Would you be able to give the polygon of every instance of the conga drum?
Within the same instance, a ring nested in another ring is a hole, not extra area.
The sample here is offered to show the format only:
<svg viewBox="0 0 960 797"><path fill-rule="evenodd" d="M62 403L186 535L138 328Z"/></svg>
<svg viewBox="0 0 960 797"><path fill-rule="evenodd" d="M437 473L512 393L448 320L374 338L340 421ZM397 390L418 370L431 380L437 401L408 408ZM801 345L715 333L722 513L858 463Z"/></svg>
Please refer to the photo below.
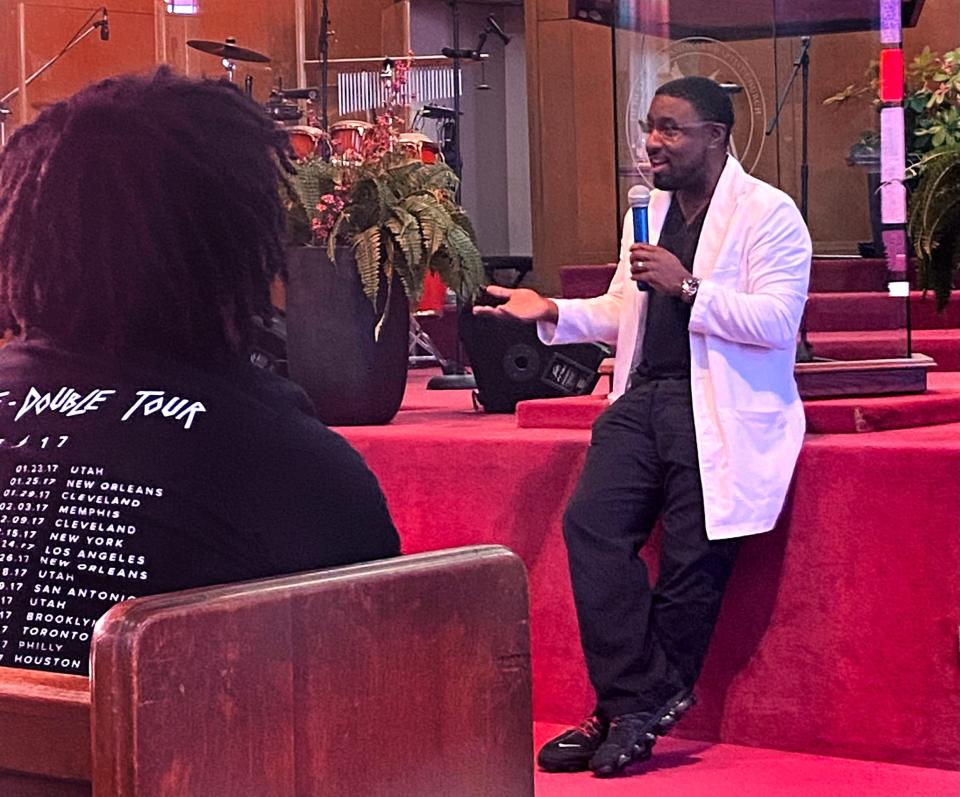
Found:
<svg viewBox="0 0 960 797"><path fill-rule="evenodd" d="M287 128L289 138L295 158L300 161L306 160L312 157L325 157L327 148L326 135L322 129L305 125L298 125Z"/></svg>
<svg viewBox="0 0 960 797"><path fill-rule="evenodd" d="M333 157L343 160L360 160L363 142L365 134L375 125L371 123L359 120L342 120L330 125L330 143Z"/></svg>
<svg viewBox="0 0 960 797"><path fill-rule="evenodd" d="M406 132L398 135L398 147L412 160L418 160L426 164L434 164L443 161L443 156L439 146L432 139L420 132ZM415 310L416 314L429 314L442 315L447 291L446 286L438 275L429 271L425 274L422 296Z"/></svg>
<svg viewBox="0 0 960 797"><path fill-rule="evenodd" d="M443 313L447 289L441 278L430 270L424 275L423 290L420 300L414 311L416 314L433 315L442 315Z"/></svg>
<svg viewBox="0 0 960 797"><path fill-rule="evenodd" d="M437 143L421 132L406 132L398 135L398 148L412 160L418 160L427 164L443 162L443 155Z"/></svg>

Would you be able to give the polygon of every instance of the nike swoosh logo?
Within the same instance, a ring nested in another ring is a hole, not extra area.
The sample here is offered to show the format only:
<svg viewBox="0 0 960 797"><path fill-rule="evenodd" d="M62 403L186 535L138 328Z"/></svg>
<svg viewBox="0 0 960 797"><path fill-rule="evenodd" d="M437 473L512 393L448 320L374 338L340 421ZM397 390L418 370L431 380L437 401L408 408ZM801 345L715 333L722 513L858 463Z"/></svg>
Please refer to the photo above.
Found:
<svg viewBox="0 0 960 797"><path fill-rule="evenodd" d="M558 743L558 747L563 748L579 748L582 746L578 744L576 744Z"/></svg>

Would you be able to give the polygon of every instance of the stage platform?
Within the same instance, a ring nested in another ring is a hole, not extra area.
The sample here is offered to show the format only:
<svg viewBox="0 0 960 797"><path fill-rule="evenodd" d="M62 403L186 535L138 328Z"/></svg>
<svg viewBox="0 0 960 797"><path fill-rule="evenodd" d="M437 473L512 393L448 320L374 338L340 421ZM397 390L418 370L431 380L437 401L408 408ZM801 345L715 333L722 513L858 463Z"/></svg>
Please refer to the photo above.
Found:
<svg viewBox="0 0 960 797"><path fill-rule="evenodd" d="M808 432L826 434L859 433L945 424L960 421L960 372L937 372L928 374L928 391L923 394L895 395L859 398L812 399L804 402ZM516 417L518 426L526 428L553 428L588 429L608 405L602 384L594 395L546 400L531 400L518 403Z"/></svg>
<svg viewBox="0 0 960 797"><path fill-rule="evenodd" d="M700 704L677 729L683 738L922 766L956 768L960 753L957 637L958 621L958 518L960 507L960 422L858 434L808 434L800 459L791 496L775 531L746 540L731 583L699 688ZM520 555L529 568L535 719L546 722L576 722L593 706L580 652L561 530L562 512L580 471L589 436L587 429L519 428L514 415L486 415L473 410L469 391L425 391L429 371L412 372L403 409L389 426L340 428L380 478L407 553L482 542L506 544Z"/></svg>

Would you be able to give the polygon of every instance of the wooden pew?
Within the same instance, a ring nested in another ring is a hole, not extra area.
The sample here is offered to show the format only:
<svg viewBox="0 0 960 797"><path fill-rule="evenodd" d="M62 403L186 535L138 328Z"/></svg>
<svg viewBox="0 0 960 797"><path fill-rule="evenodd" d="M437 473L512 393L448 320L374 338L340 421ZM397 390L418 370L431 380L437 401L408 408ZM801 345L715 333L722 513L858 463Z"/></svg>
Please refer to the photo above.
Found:
<svg viewBox="0 0 960 797"><path fill-rule="evenodd" d="M7 797L108 797L271 797L312 795L413 797L533 794L529 639L526 576L521 560L502 546L477 546L278 578L146 597L116 605L97 623L91 647L91 679L0 667L0 795Z"/></svg>

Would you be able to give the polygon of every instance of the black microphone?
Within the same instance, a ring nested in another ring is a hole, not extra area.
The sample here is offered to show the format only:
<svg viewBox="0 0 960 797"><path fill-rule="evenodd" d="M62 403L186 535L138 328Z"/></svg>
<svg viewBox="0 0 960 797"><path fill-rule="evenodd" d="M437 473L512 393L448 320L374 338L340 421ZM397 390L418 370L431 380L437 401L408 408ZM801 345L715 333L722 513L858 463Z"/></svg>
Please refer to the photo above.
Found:
<svg viewBox="0 0 960 797"><path fill-rule="evenodd" d="M502 29L497 22L494 16L492 14L487 17L488 26L496 33L505 45L509 43L511 39Z"/></svg>
<svg viewBox="0 0 960 797"><path fill-rule="evenodd" d="M452 119L455 117L455 110L446 106L430 104L425 104L422 109L422 115L427 118ZM460 111L460 115L463 115L463 111Z"/></svg>
<svg viewBox="0 0 960 797"><path fill-rule="evenodd" d="M472 59L476 58L476 51L471 49L454 49L445 47L441 49L441 53L444 57L453 59L457 58L462 59Z"/></svg>
<svg viewBox="0 0 960 797"><path fill-rule="evenodd" d="M110 37L108 16L108 12L106 8L103 8L102 13L102 19L99 24L100 30L100 39L103 41L108 41Z"/></svg>

